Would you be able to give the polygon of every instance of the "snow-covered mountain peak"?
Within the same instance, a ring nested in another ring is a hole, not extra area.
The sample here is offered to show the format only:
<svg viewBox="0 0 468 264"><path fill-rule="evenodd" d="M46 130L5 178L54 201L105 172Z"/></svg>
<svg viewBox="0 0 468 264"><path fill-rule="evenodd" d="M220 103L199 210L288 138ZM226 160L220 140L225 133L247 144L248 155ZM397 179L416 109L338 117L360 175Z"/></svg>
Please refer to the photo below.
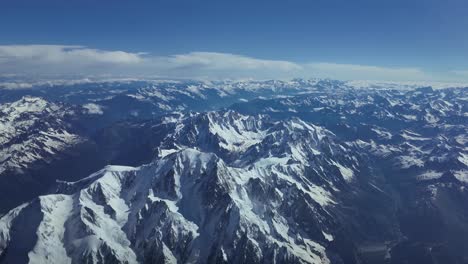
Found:
<svg viewBox="0 0 468 264"><path fill-rule="evenodd" d="M2 117L10 121L15 121L21 118L22 116L30 114L40 114L46 112L50 113L56 111L60 108L58 105L49 102L39 97L34 97L26 96L15 102L5 104L1 106L0 112Z"/></svg>
<svg viewBox="0 0 468 264"><path fill-rule="evenodd" d="M195 147L210 151L215 151L215 149L229 153L237 153L245 150L252 145L258 143L264 136L270 125L265 118L256 118L252 116L245 116L232 111L225 111L223 112L210 112L199 114L188 115L176 121L176 131L168 137L166 141L166 147L178 148L179 147Z"/></svg>
<svg viewBox="0 0 468 264"><path fill-rule="evenodd" d="M48 236L39 236L32 244L31 250L37 259L47 258L54 263L92 261L125 261L129 263L159 261L166 263L193 261L199 263L225 258L234 261L241 256L266 261L271 250L278 250L283 246L288 246L274 258L281 262L286 257L294 262L328 262L323 244L327 241L320 232L301 231L302 240L297 242L296 234L288 233L287 229L294 221L283 208L288 203L305 199L300 195L285 200L281 197L302 190L292 186L285 186L272 193L273 197L267 199L268 191L277 179L269 183L263 182L246 170L228 167L214 155L191 149L185 149L139 168L109 166L87 179L68 185L80 187L73 190L69 187L67 193L44 196L11 212L0 220L1 243L0 254L6 253L6 259L15 260L5 249L15 248L21 243L14 238L20 235L29 235L28 230L17 230L16 225L21 223L18 219L39 216L37 230L40 235L48 231ZM319 217L311 206L310 217ZM231 247L244 243L246 247ZM88 185L82 183L92 180Z"/></svg>
<svg viewBox="0 0 468 264"><path fill-rule="evenodd" d="M354 157L349 157L346 149L332 139L333 133L295 118L287 121L274 121L264 117L242 115L232 111L195 114L173 120L174 132L162 143L162 147L171 145L176 148L148 164L138 167L109 166L75 183L60 182L57 194L42 197L12 212L0 219L0 253L10 259L9 250L18 246L16 237L28 234L28 230L16 231L17 219L39 215L35 232L52 234L36 238L29 249L39 260L46 256L53 262L113 261L133 263L140 262L185 263L228 262L241 263L247 260L262 263L273 260L280 263L329 263L325 248L333 239L333 225L328 208L335 206L339 198L335 194L359 175L360 162Z"/></svg>
<svg viewBox="0 0 468 264"><path fill-rule="evenodd" d="M21 98L21 99L10 104L10 107L15 108L19 110L31 111L32 112L43 111L47 106L51 104L42 98L38 97L29 96L25 96Z"/></svg>

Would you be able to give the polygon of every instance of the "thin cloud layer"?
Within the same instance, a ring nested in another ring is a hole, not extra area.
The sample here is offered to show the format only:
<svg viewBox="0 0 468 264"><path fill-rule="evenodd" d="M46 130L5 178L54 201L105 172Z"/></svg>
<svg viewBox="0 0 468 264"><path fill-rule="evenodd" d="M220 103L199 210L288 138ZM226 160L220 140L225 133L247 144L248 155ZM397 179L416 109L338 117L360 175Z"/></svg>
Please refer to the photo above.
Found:
<svg viewBox="0 0 468 264"><path fill-rule="evenodd" d="M40 45L11 45L7 46L0 46L0 62L5 63L21 63L50 64L76 63L81 64L107 63L112 64L133 64L142 62L143 58L141 53L132 53L121 51L106 51L88 48L81 46Z"/></svg>
<svg viewBox="0 0 468 264"><path fill-rule="evenodd" d="M101 71L107 67L110 74L116 68L136 66L144 62L143 54L139 53L132 53L121 51L108 51L88 48L81 46L42 45L9 45L7 46L0 46L0 65L2 74L65 74L81 73L88 74Z"/></svg>
<svg viewBox="0 0 468 264"><path fill-rule="evenodd" d="M175 55L168 60L178 67L185 67L190 66L203 67L210 70L229 70L235 68L242 68L248 70L255 70L264 69L286 71L284 72L301 70L302 67L294 63L286 61L265 60L252 58L233 54L209 52L192 52L187 54Z"/></svg>
<svg viewBox="0 0 468 264"><path fill-rule="evenodd" d="M452 73L459 76L463 76L468 78L468 70L455 70L453 71L452 72Z"/></svg>
<svg viewBox="0 0 468 264"><path fill-rule="evenodd" d="M162 57L152 59L153 65L160 70L159 72L167 76L175 77L194 78L200 77L205 78L271 78L275 76L278 78L288 78L299 74L304 69L299 65L293 62L274 60L267 60L254 58L233 54L209 52L191 52L191 53L175 55L166 58Z"/></svg>
<svg viewBox="0 0 468 264"><path fill-rule="evenodd" d="M0 75L10 74L59 75L79 74L84 75L113 75L182 78L229 79L239 79L243 78L262 79L270 78L281 79L300 77L308 78L313 77L332 78L350 80L358 80L362 79L371 80L417 81L435 80L433 76L418 68L393 68L353 64L319 63L314 62L301 64L289 61L259 59L235 54L208 52L193 52L168 56L155 56L145 53L100 50L82 46L62 45L0 45ZM440 79L456 81L467 81L468 75L463 71L439 74Z"/></svg>
<svg viewBox="0 0 468 264"><path fill-rule="evenodd" d="M307 65L307 69L311 72L315 72L318 75L341 79L354 80L368 79L383 80L411 81L418 80L426 80L431 77L426 74L423 70L416 68L392 68L364 65L346 64L326 63L312 63Z"/></svg>

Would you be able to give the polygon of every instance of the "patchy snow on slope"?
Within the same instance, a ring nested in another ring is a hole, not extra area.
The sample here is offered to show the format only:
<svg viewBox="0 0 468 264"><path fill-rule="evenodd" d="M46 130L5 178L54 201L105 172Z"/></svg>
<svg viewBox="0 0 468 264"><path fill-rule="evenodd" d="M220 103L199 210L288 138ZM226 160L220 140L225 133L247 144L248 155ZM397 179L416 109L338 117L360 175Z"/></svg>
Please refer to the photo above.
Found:
<svg viewBox="0 0 468 264"><path fill-rule="evenodd" d="M322 232L323 236L324 234L325 239L327 239L329 241L333 241L334 239L333 235L327 233L323 231Z"/></svg>
<svg viewBox="0 0 468 264"><path fill-rule="evenodd" d="M94 103L86 103L88 104L84 104L83 107L84 108L86 109L88 114L101 115L104 113L103 108L102 106Z"/></svg>
<svg viewBox="0 0 468 264"><path fill-rule="evenodd" d="M432 180L437 179L441 177L442 177L443 173L441 172L436 171L432 170L430 170L416 176L417 179L420 180Z"/></svg>
<svg viewBox="0 0 468 264"><path fill-rule="evenodd" d="M417 116L416 115L412 115L402 114L401 116L405 118L407 120L411 121L415 121L417 120Z"/></svg>
<svg viewBox="0 0 468 264"><path fill-rule="evenodd" d="M457 170L459 171L454 171L453 174L457 180L458 180L464 183L468 183L468 170Z"/></svg>
<svg viewBox="0 0 468 264"><path fill-rule="evenodd" d="M458 158L457 156L458 161L459 161L464 164L464 165L468 167L468 154L461 152L460 151Z"/></svg>
<svg viewBox="0 0 468 264"><path fill-rule="evenodd" d="M353 170L350 169L346 167L335 161L332 161L332 164L336 166L339 170L344 180L348 181L348 182L353 180L354 174Z"/></svg>
<svg viewBox="0 0 468 264"><path fill-rule="evenodd" d="M422 159L416 157L404 155L396 158L396 166L397 166L403 169L407 169L413 167L423 167L425 163Z"/></svg>
<svg viewBox="0 0 468 264"><path fill-rule="evenodd" d="M382 129L377 128L373 127L375 128L371 128L372 131L376 133L379 137L386 139L390 139L392 138L392 134L389 132Z"/></svg>
<svg viewBox="0 0 468 264"><path fill-rule="evenodd" d="M430 138L426 138L414 132L408 130L404 130L402 134L401 132L401 135L404 139L412 141L426 141L430 140Z"/></svg>

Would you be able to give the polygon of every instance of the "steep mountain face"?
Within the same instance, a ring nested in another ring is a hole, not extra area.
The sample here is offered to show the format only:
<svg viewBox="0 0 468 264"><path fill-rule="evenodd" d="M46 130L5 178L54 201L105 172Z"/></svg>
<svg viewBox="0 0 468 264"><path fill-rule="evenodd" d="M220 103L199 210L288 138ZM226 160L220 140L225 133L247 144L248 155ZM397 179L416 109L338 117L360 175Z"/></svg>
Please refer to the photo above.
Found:
<svg viewBox="0 0 468 264"><path fill-rule="evenodd" d="M336 209L344 197L352 197L351 185L356 193L366 168L366 162L343 144L339 143L330 131L295 119L275 123L265 117L242 115L229 111L186 115L171 120L174 129L161 144L159 157L149 164L138 167L109 166L85 179L72 183L62 182L57 193L40 197L11 211L0 219L0 253L2 261L7 263L25 260L53 263L226 263L337 263L347 260L348 256L341 256L335 241L344 241L342 232L337 227L342 225ZM23 228L25 219L34 219ZM356 260L353 251L350 258Z"/></svg>

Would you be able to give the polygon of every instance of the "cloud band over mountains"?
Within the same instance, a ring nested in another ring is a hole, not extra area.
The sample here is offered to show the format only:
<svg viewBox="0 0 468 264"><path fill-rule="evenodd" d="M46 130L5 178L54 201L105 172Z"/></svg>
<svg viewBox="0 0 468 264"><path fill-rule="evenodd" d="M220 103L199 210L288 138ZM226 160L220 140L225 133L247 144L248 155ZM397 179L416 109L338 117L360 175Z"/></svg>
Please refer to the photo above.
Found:
<svg viewBox="0 0 468 264"><path fill-rule="evenodd" d="M467 71L460 70L443 73L428 73L419 68L407 67L397 68L352 64L344 64L325 62L298 63L289 61L260 59L246 56L226 53L208 52L192 52L167 56L156 56L142 52L112 51L95 49L83 46L69 45L0 45L0 74L68 75L73 74L88 75L106 75L184 78L223 79L227 78L234 79L246 78L261 79L272 78L276 79L300 77L305 78L315 77L354 80L364 79L371 80L416 81L426 80L449 81L468 81Z"/></svg>

